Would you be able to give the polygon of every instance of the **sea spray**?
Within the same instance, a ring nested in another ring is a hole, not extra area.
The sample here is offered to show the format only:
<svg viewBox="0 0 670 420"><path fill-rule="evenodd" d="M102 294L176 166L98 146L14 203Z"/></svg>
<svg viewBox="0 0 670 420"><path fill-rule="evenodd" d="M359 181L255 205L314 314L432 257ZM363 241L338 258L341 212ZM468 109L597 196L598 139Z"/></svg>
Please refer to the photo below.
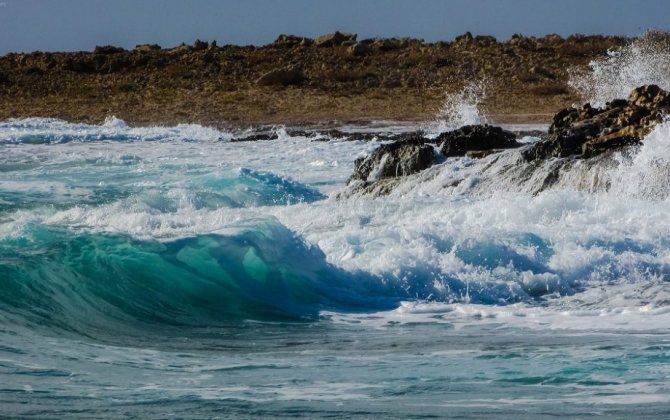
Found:
<svg viewBox="0 0 670 420"><path fill-rule="evenodd" d="M487 119L483 112L482 107L486 97L486 80L480 80L469 84L458 91L446 94L443 102L434 120L426 124L423 129L431 138L443 132L457 129L463 125L483 124L487 122Z"/></svg>
<svg viewBox="0 0 670 420"><path fill-rule="evenodd" d="M667 418L670 229L669 202L662 194L619 194L613 189L581 189L568 182L541 193L511 188L522 177L508 169L519 163L515 150L482 159L453 158L410 179L387 197L324 198L343 187L353 170L353 160L378 147L377 141L314 141L302 136L281 135L277 140L237 143L193 137L184 126L160 141L114 135L129 129L119 123L81 126L88 136L60 142L43 141L63 134L62 121L15 121L0 130L0 137L18 139L32 131L42 141L6 144L0 162L0 394L4 416L127 417L130 412L142 418L239 416L288 417L298 412L306 416L398 418L471 414L516 417L540 412L582 417L595 411L621 418L634 411L643 417ZM613 177L624 166L633 173L628 186L661 185L663 178L645 174L643 167L665 157L666 124L647 137L649 150L600 169ZM551 168L539 167L524 185L537 185Z"/></svg>
<svg viewBox="0 0 670 420"><path fill-rule="evenodd" d="M569 85L579 93L584 101L596 107L602 107L606 102L619 98L627 98L630 92L636 87L647 84L655 84L665 89L670 88L670 34L665 32L648 32L645 36L634 39L624 46L620 48L608 51L607 56L590 62L588 70L574 69L570 71Z"/></svg>

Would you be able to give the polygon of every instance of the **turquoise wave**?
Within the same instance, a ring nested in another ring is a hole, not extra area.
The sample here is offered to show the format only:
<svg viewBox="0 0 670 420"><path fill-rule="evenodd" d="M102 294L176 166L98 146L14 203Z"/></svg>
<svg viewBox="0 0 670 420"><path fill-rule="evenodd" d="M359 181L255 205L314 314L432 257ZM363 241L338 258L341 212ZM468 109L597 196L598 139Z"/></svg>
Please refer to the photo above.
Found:
<svg viewBox="0 0 670 420"><path fill-rule="evenodd" d="M136 186L146 177L168 179L180 176L185 169L180 166L167 173L158 171L154 174L128 172L125 167L105 168L105 177L116 176L115 185L102 184L89 172L89 168L84 164L77 166L69 164L65 167L35 176L23 175L21 181L27 184L23 190L17 191L13 185L6 189L0 184L0 213L13 211L46 207L60 209L84 205L96 206L126 200L132 205L139 204L150 210L166 213L175 212L187 201L196 209L239 208L300 204L323 200L327 197L316 189L286 177L267 172L244 168L229 170L220 175L204 174L195 174L192 179L185 181L178 181L168 186L146 187ZM58 188L39 188L32 191L28 180L34 185L54 185ZM173 188L183 190L183 195L175 195Z"/></svg>
<svg viewBox="0 0 670 420"><path fill-rule="evenodd" d="M111 334L171 327L208 327L251 319L264 321L317 319L323 310L369 312L393 309L403 300L507 304L522 301L536 301L546 294L573 294L577 288L556 276L523 283L491 280L466 281L435 272L433 266L413 265L391 275L379 275L358 271L348 271L329 263L320 248L308 244L273 218L247 221L224 234L212 233L166 241L141 240L125 235L84 232L41 225L27 226L20 235L0 240L0 318L10 319L13 323L90 335L100 333ZM521 270L547 272L542 260L533 261L497 243L477 243L459 247L456 253L463 262L486 269L513 263ZM540 239L530 237L524 239L534 244ZM546 247L547 259L552 250L540 241Z"/></svg>
<svg viewBox="0 0 670 420"><path fill-rule="evenodd" d="M128 236L87 233L76 233L70 230L32 226L21 237L0 241L0 314L22 322L84 333L101 329L110 331L159 325L190 326L204 326L244 319L272 320L277 319L315 317L321 309L331 307L355 310L393 307L396 303L392 297L368 295L362 284L352 280L356 275L345 272L327 263L324 254L317 248L308 246L298 237L278 223L260 222L233 235L207 234L165 242L136 240Z"/></svg>

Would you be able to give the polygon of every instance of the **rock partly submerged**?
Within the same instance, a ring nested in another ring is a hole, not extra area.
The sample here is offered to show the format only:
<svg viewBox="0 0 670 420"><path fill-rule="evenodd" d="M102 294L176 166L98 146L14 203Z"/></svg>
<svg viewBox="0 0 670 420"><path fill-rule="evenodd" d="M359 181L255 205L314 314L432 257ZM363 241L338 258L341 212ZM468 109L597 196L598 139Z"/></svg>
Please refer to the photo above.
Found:
<svg viewBox="0 0 670 420"><path fill-rule="evenodd" d="M499 150L520 147L521 143L517 142L514 133L504 130L500 127L488 125L467 125L458 129L440 134L435 140L436 144L441 145L441 150L444 156L449 157L462 156L481 157Z"/></svg>
<svg viewBox="0 0 670 420"><path fill-rule="evenodd" d="M596 108L587 103L580 108L567 108L560 111L554 116L548 138L535 144L523 153L525 160L532 160L573 156L584 158L592 157L609 150L637 144L670 112L670 93L655 85L644 85L633 90L627 99L615 99L601 108Z"/></svg>
<svg viewBox="0 0 670 420"><path fill-rule="evenodd" d="M435 152L433 147L425 143L425 139L419 135L414 135L398 141L380 146L376 151L366 158L360 158L356 161L354 173L351 178L352 180L373 181L389 178L395 178L410 175L421 171L431 166L435 160Z"/></svg>
<svg viewBox="0 0 670 420"><path fill-rule="evenodd" d="M448 159L459 157L481 158L508 149L518 149L518 159L506 171L510 173L522 174L524 179L537 178L531 173L546 164L552 168L533 191L538 192L548 188L555 184L564 170L570 170L576 161L592 161L596 164L604 162L600 155L627 147L640 145L646 135L670 113L670 93L655 85L644 85L633 90L627 99L615 99L599 109L586 104L579 108L566 108L556 113L549 131L540 141L527 145L518 142L514 134L499 127L487 125L468 125L455 130L443 133L432 139L415 134L381 146L369 155L356 161L354 172L345 190L338 197L344 197L357 194L384 195L390 193L404 178L421 172ZM524 166L524 170L520 172L518 166Z"/></svg>
<svg viewBox="0 0 670 420"><path fill-rule="evenodd" d="M355 163L354 173L349 181L350 191L345 195L361 193L365 194L382 195L389 193L402 178L418 173L442 161L447 157L466 156L477 158L505 149L522 146L516 140L514 134L501 128L488 125L468 125L455 130L443 133L433 139L425 137L420 133L415 133L403 136L391 143L382 145L367 157L358 159Z"/></svg>

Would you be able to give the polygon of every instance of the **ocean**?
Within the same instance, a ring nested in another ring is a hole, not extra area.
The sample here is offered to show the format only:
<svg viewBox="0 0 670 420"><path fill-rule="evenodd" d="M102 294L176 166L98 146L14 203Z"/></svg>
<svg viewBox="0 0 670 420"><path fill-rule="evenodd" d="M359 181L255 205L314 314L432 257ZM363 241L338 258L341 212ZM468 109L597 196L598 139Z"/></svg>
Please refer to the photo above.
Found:
<svg viewBox="0 0 670 420"><path fill-rule="evenodd" d="M97 126L50 119L30 118L0 123L0 418L475 418L668 418L670 413L670 121L657 126L637 153L617 152L609 162L578 163L550 189L540 191L537 184L551 165L509 171L519 152L511 150L479 159L451 158L403 181L388 196L342 195L356 159L373 151L382 142L296 135L283 127L275 127L276 141L232 142L241 133L197 125L133 127L114 117ZM445 129L444 121L413 124L383 121L371 125L338 127L341 131L398 133L420 129L435 134ZM467 120L477 108L461 102L448 108ZM535 142L534 132L547 126L505 127L528 132L520 141Z"/></svg>

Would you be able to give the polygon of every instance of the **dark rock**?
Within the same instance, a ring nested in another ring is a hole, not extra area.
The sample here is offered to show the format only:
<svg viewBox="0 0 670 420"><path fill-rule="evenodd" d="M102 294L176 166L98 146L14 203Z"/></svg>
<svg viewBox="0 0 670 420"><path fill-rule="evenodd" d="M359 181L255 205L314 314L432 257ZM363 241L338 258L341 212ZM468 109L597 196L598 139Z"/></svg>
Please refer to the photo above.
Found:
<svg viewBox="0 0 670 420"><path fill-rule="evenodd" d="M314 42L312 39L304 37L300 37L292 35L281 34L273 43L272 45L276 47L281 47L290 48L300 46L311 46Z"/></svg>
<svg viewBox="0 0 670 420"><path fill-rule="evenodd" d="M475 157L485 156L485 154L475 152L492 151L498 149L506 149L519 147L521 144L516 141L514 133L501 129L503 128L487 125L467 125L456 130L440 134L435 141L441 145L443 154L448 157L469 155Z"/></svg>
<svg viewBox="0 0 670 420"><path fill-rule="evenodd" d="M550 34L546 34L543 38L540 38L540 42L543 42L549 44L559 44L563 42L563 38L559 35L554 33Z"/></svg>
<svg viewBox="0 0 670 420"><path fill-rule="evenodd" d="M153 51L159 51L161 50L161 46L157 44L139 44L135 47L134 51L145 53Z"/></svg>
<svg viewBox="0 0 670 420"><path fill-rule="evenodd" d="M378 38L374 40L373 46L381 51L389 51L401 49L405 46L406 42L405 43L401 40L394 38L390 39L386 38Z"/></svg>
<svg viewBox="0 0 670 420"><path fill-rule="evenodd" d="M316 46L321 47L330 47L342 45L346 43L355 43L357 38L357 34L346 33L337 32L327 34L317 37L314 42Z"/></svg>
<svg viewBox="0 0 670 420"><path fill-rule="evenodd" d="M71 71L77 73L91 74L96 72L96 64L91 59L77 56L71 56L73 57L68 57L63 61L62 66L63 70Z"/></svg>
<svg viewBox="0 0 670 420"><path fill-rule="evenodd" d="M257 133L243 137L237 137L230 140L232 142L240 142L261 141L265 141L274 140L278 139L278 133Z"/></svg>
<svg viewBox="0 0 670 420"><path fill-rule="evenodd" d="M399 134L394 134L386 132L361 132L343 131L335 129L323 130L309 130L287 129L287 134L292 137L303 137L314 138L314 140L323 141L329 141L332 139L336 139L339 141L401 141L412 138L418 138L418 134L412 134L410 135L405 133ZM427 142L427 139L421 138L423 142Z"/></svg>
<svg viewBox="0 0 670 420"><path fill-rule="evenodd" d="M124 48L112 46L111 45L108 45L104 46L96 46L94 50L94 54L114 54L123 53L126 51Z"/></svg>
<svg viewBox="0 0 670 420"><path fill-rule="evenodd" d="M629 96L628 101L629 105L642 107L650 109L665 108L670 107L670 93L662 89L656 85L644 85L633 90Z"/></svg>
<svg viewBox="0 0 670 420"><path fill-rule="evenodd" d="M479 45L482 46L489 46L494 45L498 42L494 36L483 35L479 35L474 37L474 42Z"/></svg>
<svg viewBox="0 0 670 420"><path fill-rule="evenodd" d="M455 42L459 44L467 44L473 42L474 38L471 32L468 31L462 35L455 37Z"/></svg>
<svg viewBox="0 0 670 420"><path fill-rule="evenodd" d="M488 156L497 152L494 150L473 150L466 152L465 156L475 159L480 159Z"/></svg>
<svg viewBox="0 0 670 420"><path fill-rule="evenodd" d="M530 68L530 73L533 75L539 76L543 78L554 80L556 79L556 75L552 72L543 67L539 66L534 66Z"/></svg>
<svg viewBox="0 0 670 420"><path fill-rule="evenodd" d="M186 53L188 53L191 51L191 47L185 44L186 43L181 43L181 44L168 50L169 53L173 55L178 55Z"/></svg>
<svg viewBox="0 0 670 420"><path fill-rule="evenodd" d="M604 108L595 108L587 103L581 108L567 108L560 111L554 116L548 138L533 145L521 153L526 160L532 160L573 156L587 158L600 154L607 150L638 144L670 111L670 93L655 85L646 85L634 89L627 100L617 99L607 103Z"/></svg>
<svg viewBox="0 0 670 420"><path fill-rule="evenodd" d="M348 51L351 55L356 56L363 56L368 54L371 50L371 48L366 44L359 43L355 43L348 48Z"/></svg>
<svg viewBox="0 0 670 420"><path fill-rule="evenodd" d="M193 50L198 51L202 50L206 50L209 46L209 43L205 41L199 40L201 39L196 39L196 40L193 45Z"/></svg>
<svg viewBox="0 0 670 420"><path fill-rule="evenodd" d="M365 141L380 140L389 140L389 138L382 135L378 133L366 132L345 132L335 129L330 130L315 132L315 135L321 136L327 138L331 138L340 140L351 141L361 140Z"/></svg>
<svg viewBox="0 0 670 420"><path fill-rule="evenodd" d="M410 175L421 171L431 166L434 162L434 150L432 146L424 144L424 139L418 136L416 137L388 144L382 145L366 158L357 159L355 163L355 169L350 181L355 180L366 181L370 182L390 178L395 178Z"/></svg>
<svg viewBox="0 0 670 420"><path fill-rule="evenodd" d="M298 67L288 67L286 68L272 70L266 73L256 80L256 84L263 86L283 86L299 84L306 79L305 74Z"/></svg>

